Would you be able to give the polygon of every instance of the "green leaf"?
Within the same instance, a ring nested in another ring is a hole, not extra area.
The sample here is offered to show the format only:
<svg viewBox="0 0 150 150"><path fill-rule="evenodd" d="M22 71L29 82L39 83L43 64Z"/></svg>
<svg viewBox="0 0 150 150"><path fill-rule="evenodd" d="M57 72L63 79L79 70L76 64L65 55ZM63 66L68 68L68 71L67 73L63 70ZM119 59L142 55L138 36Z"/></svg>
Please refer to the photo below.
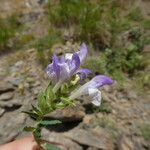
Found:
<svg viewBox="0 0 150 150"><path fill-rule="evenodd" d="M75 106L75 105L74 101L67 97L61 97L61 99L63 103L63 104L68 105L70 105Z"/></svg>
<svg viewBox="0 0 150 150"><path fill-rule="evenodd" d="M57 120L44 120L40 122L40 124L45 126L58 124L63 123L61 121Z"/></svg>
<svg viewBox="0 0 150 150"><path fill-rule="evenodd" d="M36 130L34 130L33 135L34 133L34 137L37 139L35 140L40 140L41 136L41 128L36 128Z"/></svg>
<svg viewBox="0 0 150 150"><path fill-rule="evenodd" d="M61 85L61 89L60 87L61 93L66 94L64 93L68 93L68 88L69 88L68 84L65 84Z"/></svg>
<svg viewBox="0 0 150 150"><path fill-rule="evenodd" d="M32 109L33 113L37 114L39 116L43 115L42 114L41 110L38 108L32 105Z"/></svg>
<svg viewBox="0 0 150 150"><path fill-rule="evenodd" d="M49 103L51 103L56 97L55 93L53 92L53 88L49 85L46 91L46 98Z"/></svg>
<svg viewBox="0 0 150 150"><path fill-rule="evenodd" d="M31 117L35 119L37 119L39 116L35 113L34 112L22 111L22 112L27 114Z"/></svg>
<svg viewBox="0 0 150 150"><path fill-rule="evenodd" d="M40 95L38 97L38 106L42 113L43 114L44 114L50 111L51 109L50 104L49 106L44 92L40 93Z"/></svg>
<svg viewBox="0 0 150 150"><path fill-rule="evenodd" d="M31 132L35 130L35 128L30 126L27 126L23 128L23 131L30 132Z"/></svg>
<svg viewBox="0 0 150 150"><path fill-rule="evenodd" d="M43 106L43 102L45 99L45 94L46 93L42 92L38 95L38 104L39 108L43 109L42 108Z"/></svg>
<svg viewBox="0 0 150 150"><path fill-rule="evenodd" d="M48 149L46 150L63 150L59 148L54 145L48 143L44 146Z"/></svg>

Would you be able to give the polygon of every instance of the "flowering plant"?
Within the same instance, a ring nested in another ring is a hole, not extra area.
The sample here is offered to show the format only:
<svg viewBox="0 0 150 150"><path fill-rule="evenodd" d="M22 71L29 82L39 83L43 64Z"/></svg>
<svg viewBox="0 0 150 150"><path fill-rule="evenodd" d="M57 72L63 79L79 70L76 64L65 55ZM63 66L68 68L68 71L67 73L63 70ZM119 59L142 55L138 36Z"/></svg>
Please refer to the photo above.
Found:
<svg viewBox="0 0 150 150"><path fill-rule="evenodd" d="M80 47L79 51L73 54L72 53L68 53L59 57L54 54L52 58L52 63L47 66L46 71L47 74L50 81L50 82L45 91L41 92L38 97L38 102L37 106L32 106L32 110L24 113L30 114L29 115L36 120L36 124L33 126L28 126L24 127L24 130L27 131L32 132L35 139L39 146L42 148L50 150L51 149L51 145L50 144L43 141L41 135L41 129L45 126L61 123L61 121L57 120L45 120L45 116L49 113L54 111L57 109L62 109L70 105L75 105L75 100L79 98L84 95L86 95L90 97L91 101L94 105L99 106L101 105L101 94L100 87L104 86L105 85L109 85L113 83L112 79L104 75L98 75L93 78L88 82L82 85L78 85L84 81L91 72L89 69L85 69L81 68L81 65L84 61L87 55L87 46L83 43ZM56 148L54 149L58 149L60 148Z"/></svg>

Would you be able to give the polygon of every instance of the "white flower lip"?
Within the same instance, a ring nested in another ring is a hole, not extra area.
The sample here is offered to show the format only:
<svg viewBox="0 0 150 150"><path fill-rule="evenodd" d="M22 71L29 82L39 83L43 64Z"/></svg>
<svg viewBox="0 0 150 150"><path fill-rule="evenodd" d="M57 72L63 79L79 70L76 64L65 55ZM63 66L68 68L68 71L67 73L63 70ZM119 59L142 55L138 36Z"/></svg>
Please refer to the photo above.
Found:
<svg viewBox="0 0 150 150"><path fill-rule="evenodd" d="M89 95L92 99L92 103L96 106L100 106L101 104L101 99L102 99L101 95L101 91L95 88L89 88L88 91Z"/></svg>

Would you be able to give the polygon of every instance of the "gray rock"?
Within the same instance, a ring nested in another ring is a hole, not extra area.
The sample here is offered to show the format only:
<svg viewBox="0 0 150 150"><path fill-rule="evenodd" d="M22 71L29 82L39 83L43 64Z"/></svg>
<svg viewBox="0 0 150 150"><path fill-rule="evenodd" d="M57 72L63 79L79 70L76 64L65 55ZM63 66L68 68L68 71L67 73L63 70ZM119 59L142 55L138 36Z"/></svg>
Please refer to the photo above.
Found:
<svg viewBox="0 0 150 150"><path fill-rule="evenodd" d="M0 95L0 102L2 100L3 101L7 101L13 98L14 93L12 92L8 92Z"/></svg>
<svg viewBox="0 0 150 150"><path fill-rule="evenodd" d="M83 129L76 129L78 128L74 129L66 133L64 133L65 136L70 139L82 145L85 145L104 150L113 150L113 145L112 140L107 132L106 132L100 128L94 129L85 130Z"/></svg>
<svg viewBox="0 0 150 150"><path fill-rule="evenodd" d="M138 95L135 93L136 92L132 90L133 91L129 90L131 91L128 91L127 96L129 100L134 100L138 99Z"/></svg>
<svg viewBox="0 0 150 150"><path fill-rule="evenodd" d="M19 133L20 132L19 129L24 126L25 118L25 114L22 113L18 111L14 111L14 112L5 113L3 116L3 117L0 118L1 125L0 126L0 144L3 144L11 141L14 140L14 139Z"/></svg>
<svg viewBox="0 0 150 150"><path fill-rule="evenodd" d="M43 129L42 134L43 139L50 142L58 143L61 145L56 144L59 146L61 146L62 149L67 150L65 149L70 150L82 150L82 147L78 144L70 139L66 138L62 133L59 133L51 132L45 129Z"/></svg>
<svg viewBox="0 0 150 150"><path fill-rule="evenodd" d="M41 91L35 88L33 88L33 92L36 97L40 92Z"/></svg>
<svg viewBox="0 0 150 150"><path fill-rule="evenodd" d="M84 118L85 114L84 109L81 105L77 105L76 107L72 106L74 107L67 107L63 109L59 109L54 112L50 113L51 114L46 115L46 117L50 117L61 120L65 122L76 121L80 121Z"/></svg>
<svg viewBox="0 0 150 150"><path fill-rule="evenodd" d="M11 83L1 81L0 86L0 94L10 91L14 91L14 86L13 88L12 84L9 84Z"/></svg>
<svg viewBox="0 0 150 150"><path fill-rule="evenodd" d="M0 107L3 108L16 108L14 109L19 108L20 108L21 104L22 106L22 101L19 99L14 99L10 101L0 101ZM9 110L8 109L8 111L9 111Z"/></svg>
<svg viewBox="0 0 150 150"><path fill-rule="evenodd" d="M13 78L9 79L9 82L14 86L18 86L23 82L24 78L20 76L20 77Z"/></svg>
<svg viewBox="0 0 150 150"><path fill-rule="evenodd" d="M134 146L131 139L124 135L123 135L119 138L118 145L118 149L121 150L134 150Z"/></svg>
<svg viewBox="0 0 150 150"><path fill-rule="evenodd" d="M25 62L21 61L17 61L16 63L11 66L10 65L9 71L11 72L11 76L14 72L15 75L18 71L19 73L21 68L22 70L23 64Z"/></svg>
<svg viewBox="0 0 150 150"><path fill-rule="evenodd" d="M6 109L0 108L0 117L4 114L5 110Z"/></svg>
<svg viewBox="0 0 150 150"><path fill-rule="evenodd" d="M145 149L149 150L150 148L150 142L147 142L142 139L138 137L137 137L133 139L134 143L133 141L134 146L134 150L147 150Z"/></svg>
<svg viewBox="0 0 150 150"><path fill-rule="evenodd" d="M94 147L91 147L87 148L87 150L99 150L99 149Z"/></svg>

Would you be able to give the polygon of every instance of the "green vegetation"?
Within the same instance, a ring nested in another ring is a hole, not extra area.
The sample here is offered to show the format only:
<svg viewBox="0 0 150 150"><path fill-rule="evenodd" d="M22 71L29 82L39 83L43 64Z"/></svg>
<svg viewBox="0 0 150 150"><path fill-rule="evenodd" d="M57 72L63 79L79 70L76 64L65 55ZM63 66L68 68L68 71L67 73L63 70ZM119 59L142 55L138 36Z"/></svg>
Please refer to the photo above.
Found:
<svg viewBox="0 0 150 150"><path fill-rule="evenodd" d="M106 61L106 58L104 54L102 53L99 54L95 57L91 57L87 58L87 60L85 62L84 66L85 68L89 68L91 70L95 73L100 73L101 74L106 73L106 63L105 65Z"/></svg>
<svg viewBox="0 0 150 150"><path fill-rule="evenodd" d="M118 1L116 1L103 0L95 2L82 0L80 1L74 0L66 1L68 0L64 0L57 4L51 1L49 1L48 9L49 19L51 23L56 29L56 30L60 28L61 27L65 28L69 28L73 26L75 29L74 35L74 39L77 41L85 41L88 43L92 43L96 49L96 47L100 48L104 48L111 45L111 43L113 43L114 36L116 33L116 31L119 32L122 30L123 26L123 22L120 22L119 11L118 13L119 8L117 2Z"/></svg>
<svg viewBox="0 0 150 150"><path fill-rule="evenodd" d="M99 57L92 57L87 60L85 64L85 67L87 67L94 71L95 72L101 73L110 74L114 77L114 79L121 81L124 79L124 74L122 73L127 73L131 75L132 75L136 72L135 71L140 69L144 67L143 58L141 51L143 46L143 42L141 36L141 34L139 30L132 30L129 35L133 38L130 39L132 40L127 47L106 48L100 55L99 53Z"/></svg>
<svg viewBox="0 0 150 150"><path fill-rule="evenodd" d="M19 24L16 17L15 16L11 16L11 17L4 19L0 18L0 50L1 52L7 48L8 48L10 43L10 39L14 38L14 37L16 33L17 27L18 29Z"/></svg>
<svg viewBox="0 0 150 150"><path fill-rule="evenodd" d="M145 140L150 140L150 125L148 124L144 124L140 126L140 129L141 133Z"/></svg>
<svg viewBox="0 0 150 150"><path fill-rule="evenodd" d="M147 70L147 72L145 71L141 71L143 72L138 72L137 75L136 73L134 77L135 79L133 83L133 85L136 89L140 91L142 95L144 93L145 94L147 90L148 93L150 86L150 75Z"/></svg>
<svg viewBox="0 0 150 150"><path fill-rule="evenodd" d="M63 41L63 40L60 35L59 32L55 32L54 30L50 30L48 35L44 37L43 37L40 39L35 43L35 47L36 47L38 51L37 56L41 64L43 64L44 68L48 63L50 58L51 52L50 47L51 49L53 45L57 43L62 43ZM44 52L43 50L48 50L48 52Z"/></svg>
<svg viewBox="0 0 150 150"><path fill-rule="evenodd" d="M141 11L139 7L137 7L132 10L130 12L128 16L130 20L136 21L140 21L144 18L143 17L141 13Z"/></svg>
<svg viewBox="0 0 150 150"><path fill-rule="evenodd" d="M107 117L103 117L101 118L98 120L97 120L100 126L104 128L107 128L116 130L116 126L115 122Z"/></svg>
<svg viewBox="0 0 150 150"><path fill-rule="evenodd" d="M68 0L52 1L49 0L49 2L46 8L50 25L49 29L53 29L53 32L49 32L48 36L38 41L38 56L40 61L45 65L45 59L47 62L47 58L44 55L43 49L49 49L49 54L51 54L51 47L58 42L63 42L67 39L64 35L64 30L68 30L74 27L73 38L73 42L81 42L83 41L92 46L95 51L95 55L87 60L85 63L85 67L88 67L96 73L103 73L112 75L115 80L124 81L125 75L123 74L129 74L131 77L138 70L144 68L142 52L143 46L147 40L147 35L145 38L143 35L143 27L147 28L149 24L149 21L144 19L141 12L139 7L129 9L128 14L123 15L122 5L116 0L112 1L108 0L89 1L83 0L79 1L75 0L66 1Z"/></svg>
<svg viewBox="0 0 150 150"><path fill-rule="evenodd" d="M29 47L35 39L34 35L31 33L26 33L25 28L23 27L26 27L22 24L20 22L17 15L15 14L7 18L0 18L0 53L4 53L9 51L21 49L25 49L27 45Z"/></svg>
<svg viewBox="0 0 150 150"><path fill-rule="evenodd" d="M21 48L26 45L29 45L31 42L32 41L35 39L34 35L30 34L24 34L20 36L21 37L17 39L17 45L14 47L18 48L22 47Z"/></svg>
<svg viewBox="0 0 150 150"><path fill-rule="evenodd" d="M100 107L94 107L94 112L98 113L96 112L102 112L107 114L112 112L112 110L111 105L106 101L104 99Z"/></svg>
<svg viewBox="0 0 150 150"><path fill-rule="evenodd" d="M11 17L7 19L0 19L0 50L8 49L9 45L14 45L15 49L23 48L26 45L34 45L38 51L37 56L41 64L45 67L49 60L52 50L53 45L61 43L65 44L65 41L77 42L78 43L85 42L88 46L92 47L92 53L91 58L88 58L84 66L94 71L94 73L102 73L110 75L115 79L123 82L128 74L131 77L136 74L147 66L144 62L143 52L142 52L144 44L149 44L150 42L148 32L144 31L149 29L150 20L143 17L139 7L129 7L127 12L124 11L123 7L119 1L115 0L112 1L108 0L98 0L94 1L90 0L63 0L55 1L49 0L45 8L47 13L47 17L49 24L48 34L44 36L37 40L35 38L32 34L26 33L16 38L15 36L18 29L19 24L16 17ZM68 31L66 36L65 31ZM143 79L147 78L142 76Z"/></svg>
<svg viewBox="0 0 150 150"><path fill-rule="evenodd" d="M143 25L145 29L150 29L150 19L147 19L143 20Z"/></svg>
<svg viewBox="0 0 150 150"><path fill-rule="evenodd" d="M129 35L130 35L131 41L127 47L118 47L110 49L106 49L104 53L106 57L106 62L104 63L108 64L106 66L108 73L113 75L117 80L118 78L118 74L117 76L116 71L121 73L119 73L119 74L123 73L121 72L128 73L131 75L137 70L143 67L143 58L141 52L143 45L141 38L141 35L139 31L136 31L132 30Z"/></svg>

